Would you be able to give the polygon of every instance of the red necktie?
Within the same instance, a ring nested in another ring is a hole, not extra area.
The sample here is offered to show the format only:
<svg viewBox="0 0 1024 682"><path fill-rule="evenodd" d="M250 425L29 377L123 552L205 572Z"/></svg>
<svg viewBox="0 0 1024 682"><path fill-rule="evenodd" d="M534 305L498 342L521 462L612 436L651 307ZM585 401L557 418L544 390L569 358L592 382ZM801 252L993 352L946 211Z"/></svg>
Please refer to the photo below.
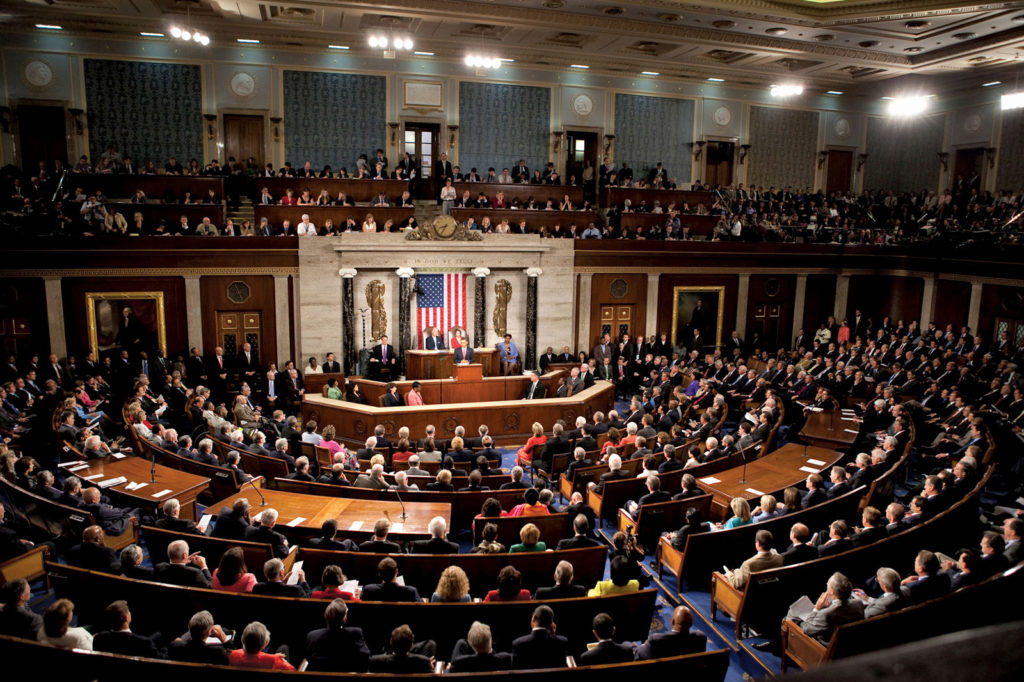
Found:
<svg viewBox="0 0 1024 682"><path fill-rule="evenodd" d="M220 356L218 356L218 360L219 366L222 370L223 368L223 364L222 357Z"/></svg>

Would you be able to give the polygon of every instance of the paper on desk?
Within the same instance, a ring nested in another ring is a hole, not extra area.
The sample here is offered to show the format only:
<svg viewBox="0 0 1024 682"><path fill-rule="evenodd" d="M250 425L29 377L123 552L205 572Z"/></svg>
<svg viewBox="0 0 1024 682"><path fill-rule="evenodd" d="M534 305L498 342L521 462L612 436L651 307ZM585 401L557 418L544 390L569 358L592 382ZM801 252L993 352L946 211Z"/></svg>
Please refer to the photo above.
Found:
<svg viewBox="0 0 1024 682"><path fill-rule="evenodd" d="M287 582L288 585L296 585L299 580L299 571L302 569L303 561L296 561L293 565L292 569L288 577Z"/></svg>
<svg viewBox="0 0 1024 682"><path fill-rule="evenodd" d="M212 514L204 514L201 518L197 524L197 528L202 532L205 533L212 519Z"/></svg>
<svg viewBox="0 0 1024 682"><path fill-rule="evenodd" d="M391 532L402 532L404 528L404 524L400 522L398 523L393 523L391 526Z"/></svg>
<svg viewBox="0 0 1024 682"><path fill-rule="evenodd" d="M120 452L115 452L111 454L113 458L118 460L123 459L127 456L126 455Z"/></svg>
<svg viewBox="0 0 1024 682"><path fill-rule="evenodd" d="M89 463L83 463L72 467L68 467L67 472L75 472L80 471L84 469L89 469Z"/></svg>
<svg viewBox="0 0 1024 682"><path fill-rule="evenodd" d="M350 529L354 531L359 530L361 529L363 525L363 521L356 521L351 524Z"/></svg>
<svg viewBox="0 0 1024 682"><path fill-rule="evenodd" d="M148 483L142 482L131 482L126 485L125 489L128 491L132 491L137 490L148 485Z"/></svg>
<svg viewBox="0 0 1024 682"><path fill-rule="evenodd" d="M820 470L818 469L806 466L801 466L798 470L803 471L809 473L815 474L819 473Z"/></svg>
<svg viewBox="0 0 1024 682"><path fill-rule="evenodd" d="M98 473L100 474L96 474L89 476L85 476L81 478L84 480L90 480L88 481L94 480L100 478L101 478L105 475L102 473Z"/></svg>
<svg viewBox="0 0 1024 682"><path fill-rule="evenodd" d="M721 480L711 476L709 476L698 480L701 482L708 484L713 484L720 483Z"/></svg>
<svg viewBox="0 0 1024 682"><path fill-rule="evenodd" d="M104 489L119 485L128 481L124 476L120 476L97 482L97 486Z"/></svg>
<svg viewBox="0 0 1024 682"><path fill-rule="evenodd" d="M75 467L88 466L87 462L80 460L75 460L71 461L65 462L58 464L59 467L63 467L68 468Z"/></svg>
<svg viewBox="0 0 1024 682"><path fill-rule="evenodd" d="M765 494L761 491L753 488L747 488L746 491L754 495L758 496L762 496Z"/></svg>
<svg viewBox="0 0 1024 682"><path fill-rule="evenodd" d="M172 492L171 489L165 489L161 491L153 494L152 497L155 498L159 498L164 496Z"/></svg>
<svg viewBox="0 0 1024 682"><path fill-rule="evenodd" d="M805 460L810 464L819 466L823 466L827 463L826 462L821 460L808 458L810 459Z"/></svg>
<svg viewBox="0 0 1024 682"><path fill-rule="evenodd" d="M305 517L297 517L285 524L285 525L289 527L295 527L297 526L306 520Z"/></svg>
<svg viewBox="0 0 1024 682"><path fill-rule="evenodd" d="M859 430L853 429L844 429L844 430L846 433L850 433L855 435L859 433Z"/></svg>

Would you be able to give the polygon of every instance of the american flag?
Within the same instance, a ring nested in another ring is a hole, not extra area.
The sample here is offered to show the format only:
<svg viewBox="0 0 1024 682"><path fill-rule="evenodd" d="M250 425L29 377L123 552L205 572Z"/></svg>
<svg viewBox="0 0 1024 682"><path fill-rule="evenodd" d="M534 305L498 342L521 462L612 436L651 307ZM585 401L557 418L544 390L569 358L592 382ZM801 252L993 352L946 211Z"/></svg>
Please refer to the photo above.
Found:
<svg viewBox="0 0 1024 682"><path fill-rule="evenodd" d="M448 330L455 326L466 329L466 300L467 274L444 273L446 274L422 274L417 276L417 284L422 289L422 293L417 294L417 323L419 346L423 347L424 332L434 326L438 327L443 339L448 339Z"/></svg>

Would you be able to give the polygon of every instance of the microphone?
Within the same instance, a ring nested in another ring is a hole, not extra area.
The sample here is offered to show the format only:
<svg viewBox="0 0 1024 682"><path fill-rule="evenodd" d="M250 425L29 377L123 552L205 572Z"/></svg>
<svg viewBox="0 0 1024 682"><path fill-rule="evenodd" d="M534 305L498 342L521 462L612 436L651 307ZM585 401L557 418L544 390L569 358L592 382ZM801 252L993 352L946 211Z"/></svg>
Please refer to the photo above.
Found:
<svg viewBox="0 0 1024 682"><path fill-rule="evenodd" d="M739 481L740 484L747 484L748 482L745 475L747 463L747 457L746 450L742 450L740 454L743 461L743 467L741 475L741 479Z"/></svg>
<svg viewBox="0 0 1024 682"><path fill-rule="evenodd" d="M150 483L155 483L156 481L155 477L156 471L155 451L150 447L151 457L151 479Z"/></svg>
<svg viewBox="0 0 1024 682"><path fill-rule="evenodd" d="M252 478L248 482L257 493L261 500L260 506L263 507L268 506L264 496L260 490L255 484Z"/></svg>
<svg viewBox="0 0 1024 682"><path fill-rule="evenodd" d="M404 522L407 518L406 509L405 511L404 503L401 498L397 486L394 491L398 500L400 503L402 511L400 518Z"/></svg>

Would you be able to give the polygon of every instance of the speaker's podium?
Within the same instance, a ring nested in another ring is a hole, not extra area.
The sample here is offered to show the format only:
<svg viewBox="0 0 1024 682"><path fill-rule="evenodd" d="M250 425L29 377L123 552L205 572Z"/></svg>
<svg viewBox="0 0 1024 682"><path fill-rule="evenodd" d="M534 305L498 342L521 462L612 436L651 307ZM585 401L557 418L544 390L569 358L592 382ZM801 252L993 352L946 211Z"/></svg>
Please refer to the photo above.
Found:
<svg viewBox="0 0 1024 682"><path fill-rule="evenodd" d="M469 364L457 364L453 366L453 378L458 382L478 382L483 380L483 366L479 363L471 363Z"/></svg>

